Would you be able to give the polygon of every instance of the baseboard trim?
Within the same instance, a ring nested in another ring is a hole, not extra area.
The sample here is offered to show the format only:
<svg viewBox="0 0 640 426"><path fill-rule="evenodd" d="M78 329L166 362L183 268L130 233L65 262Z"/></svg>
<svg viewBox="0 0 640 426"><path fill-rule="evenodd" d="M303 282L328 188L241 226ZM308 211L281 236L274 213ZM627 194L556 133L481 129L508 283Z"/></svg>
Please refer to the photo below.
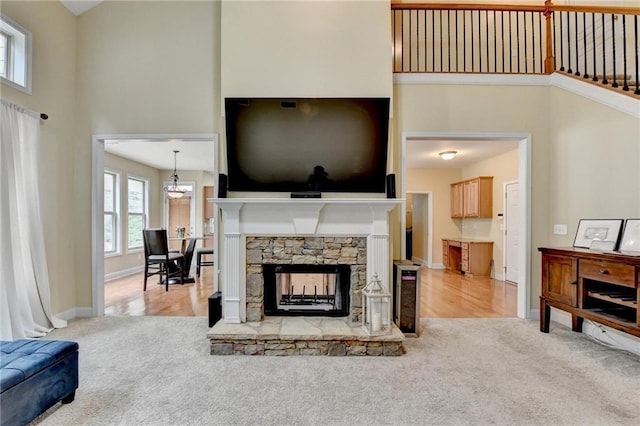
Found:
<svg viewBox="0 0 640 426"><path fill-rule="evenodd" d="M107 274L105 274L104 279L105 282L111 281L117 279L122 278L136 274L144 271L144 265L140 265L135 267Z"/></svg>
<svg viewBox="0 0 640 426"><path fill-rule="evenodd" d="M92 308L88 307L77 307L55 314L55 316L66 321L69 321L78 318L86 318L94 316Z"/></svg>

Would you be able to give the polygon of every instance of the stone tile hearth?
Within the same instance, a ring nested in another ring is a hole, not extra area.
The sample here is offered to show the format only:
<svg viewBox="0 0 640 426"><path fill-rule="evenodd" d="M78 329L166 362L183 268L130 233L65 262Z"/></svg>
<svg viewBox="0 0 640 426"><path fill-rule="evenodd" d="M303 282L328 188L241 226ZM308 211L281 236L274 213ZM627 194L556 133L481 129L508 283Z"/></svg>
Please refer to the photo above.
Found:
<svg viewBox="0 0 640 426"><path fill-rule="evenodd" d="M238 324L219 322L208 332L207 336L211 343L211 355L266 355L277 356L300 355L357 356L398 356L404 353L403 343L405 338L398 328L392 324L392 333L382 336L370 336L358 325L353 325L345 318L311 317L265 317L263 321Z"/></svg>

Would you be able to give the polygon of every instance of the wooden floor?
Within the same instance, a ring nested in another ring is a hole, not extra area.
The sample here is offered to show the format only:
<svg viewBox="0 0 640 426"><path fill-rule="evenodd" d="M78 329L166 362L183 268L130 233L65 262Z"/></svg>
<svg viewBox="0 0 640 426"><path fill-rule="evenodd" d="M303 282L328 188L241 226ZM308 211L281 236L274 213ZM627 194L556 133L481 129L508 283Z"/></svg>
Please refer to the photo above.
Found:
<svg viewBox="0 0 640 426"><path fill-rule="evenodd" d="M442 318L479 318L516 317L516 309L517 289L515 285L483 277L470 278L449 271L428 269L423 267L421 271L421 317ZM208 316L208 298L213 292L213 267L203 267L201 278L196 278L196 284L171 285L167 293L164 286L158 285L156 276L149 278L147 291L143 292L143 273L105 283L105 315L153 316Z"/></svg>
<svg viewBox="0 0 640 426"><path fill-rule="evenodd" d="M199 278L195 276L194 269L191 275L197 279L195 283L182 285L178 284L169 286L169 291L165 291L165 285L157 285L157 276L153 276L148 279L147 290L143 292L144 272L105 283L105 315L146 316L208 316L208 298L213 292L213 267L203 267Z"/></svg>
<svg viewBox="0 0 640 426"><path fill-rule="evenodd" d="M428 269L423 266L420 270L421 276L421 317L440 318L486 318L513 317L517 316L517 285L485 277L469 277L449 271Z"/></svg>

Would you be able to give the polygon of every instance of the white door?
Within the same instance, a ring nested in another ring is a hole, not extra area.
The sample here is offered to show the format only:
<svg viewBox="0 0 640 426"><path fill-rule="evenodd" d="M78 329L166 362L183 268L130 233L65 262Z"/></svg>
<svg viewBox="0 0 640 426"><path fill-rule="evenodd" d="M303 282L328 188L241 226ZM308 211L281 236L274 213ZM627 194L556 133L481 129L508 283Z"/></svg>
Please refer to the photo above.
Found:
<svg viewBox="0 0 640 426"><path fill-rule="evenodd" d="M505 215L504 219L505 237L505 280L512 282L517 284L518 270L518 247L519 243L518 226L519 211L518 182L510 182L505 185Z"/></svg>

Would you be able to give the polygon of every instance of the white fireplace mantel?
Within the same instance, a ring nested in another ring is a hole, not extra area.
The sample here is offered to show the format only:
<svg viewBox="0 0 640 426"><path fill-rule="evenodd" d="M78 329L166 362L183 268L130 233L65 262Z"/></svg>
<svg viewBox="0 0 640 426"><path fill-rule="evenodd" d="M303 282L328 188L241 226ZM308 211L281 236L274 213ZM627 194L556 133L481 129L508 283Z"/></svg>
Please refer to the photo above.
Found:
<svg viewBox="0 0 640 426"><path fill-rule="evenodd" d="M221 225L218 229L222 236L221 271L220 281L222 290L223 316L225 323L240 323L246 321L246 236L320 236L325 237L342 236L367 236L367 277L377 274L389 289L391 258L389 251L389 212L397 205L403 203L404 199L385 199L323 198L301 199L277 198L219 198L209 200L217 205L222 211Z"/></svg>

